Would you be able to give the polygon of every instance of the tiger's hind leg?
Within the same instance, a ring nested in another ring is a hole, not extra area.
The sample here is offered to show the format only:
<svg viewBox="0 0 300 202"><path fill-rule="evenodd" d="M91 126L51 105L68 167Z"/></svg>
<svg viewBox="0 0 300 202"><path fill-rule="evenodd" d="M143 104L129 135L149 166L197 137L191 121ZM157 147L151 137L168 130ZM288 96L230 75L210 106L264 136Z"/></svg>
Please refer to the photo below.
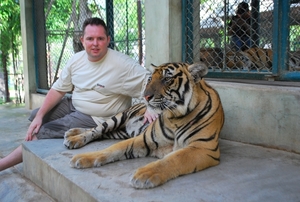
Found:
<svg viewBox="0 0 300 202"><path fill-rule="evenodd" d="M64 143L63 144L69 149L74 149L82 147L91 142L97 139L105 138L110 139L108 138L113 139L114 135L119 133L118 131L120 130L122 134L126 136L126 130L121 129L125 127L125 125L116 120L120 120L120 117L124 114L120 113L103 123L99 125L95 128L88 129L82 128L73 128L69 130L65 133L64 139ZM108 136L111 135L113 136Z"/></svg>
<svg viewBox="0 0 300 202"><path fill-rule="evenodd" d="M113 120L108 120L108 121L100 125L99 125L95 128L90 129L80 128L73 128L69 130L65 133L64 140L63 144L69 149L74 149L82 147L91 142L97 139L126 139L130 138L130 136L127 132L125 128L125 126L116 124Z"/></svg>
<svg viewBox="0 0 300 202"><path fill-rule="evenodd" d="M102 132L102 125L101 125L91 129L81 128L73 128L65 132L64 140L63 144L69 149L74 149L79 148L84 146L90 142L101 137Z"/></svg>
<svg viewBox="0 0 300 202"><path fill-rule="evenodd" d="M143 133L137 136L117 143L107 148L100 151L90 152L88 153L78 154L73 157L70 162L70 167L81 168L98 167L108 163L121 160L130 159L149 156L153 156L161 158L172 151L173 140L156 140L161 143L158 145L151 140L151 130ZM148 132L148 135L144 134ZM161 136L157 138L162 138Z"/></svg>
<svg viewBox="0 0 300 202"><path fill-rule="evenodd" d="M99 125L95 128L90 129L80 128L74 128L69 130L65 133L64 140L64 144L67 148L72 149L78 148L82 147L91 142L97 139L127 139L135 136L145 129L146 125L141 124L143 119L143 116L146 110L146 106L142 103L133 106L122 112L112 117L105 122Z"/></svg>

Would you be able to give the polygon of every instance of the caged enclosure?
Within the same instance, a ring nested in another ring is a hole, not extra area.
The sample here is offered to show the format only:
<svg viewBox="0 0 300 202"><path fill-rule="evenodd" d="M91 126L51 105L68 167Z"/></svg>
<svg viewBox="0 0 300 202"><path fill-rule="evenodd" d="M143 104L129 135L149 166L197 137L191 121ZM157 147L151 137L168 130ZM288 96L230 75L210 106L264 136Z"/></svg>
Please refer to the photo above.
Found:
<svg viewBox="0 0 300 202"><path fill-rule="evenodd" d="M206 63L210 70L210 76L214 77L264 79L289 80L300 80L300 0L291 1L265 0L203 0L197 1L189 0L184 2L183 8L184 14L184 23L185 41L183 59L188 62L197 61L202 61Z"/></svg>
<svg viewBox="0 0 300 202"><path fill-rule="evenodd" d="M300 0L291 0L285 1L273 0L181 0L182 23L182 56L181 61L189 63L200 61L205 62L209 68L208 77L253 79L260 80L283 80L300 81ZM129 55L143 65L145 64L145 42L146 38L145 27L145 1L129 0L116 0L112 1L100 0L46 0L44 1L34 1L35 43L36 63L38 67L37 80L38 92L45 93L58 77L61 70L70 56L83 49L80 43L81 26L86 17L102 17L107 23L111 40L110 47Z"/></svg>

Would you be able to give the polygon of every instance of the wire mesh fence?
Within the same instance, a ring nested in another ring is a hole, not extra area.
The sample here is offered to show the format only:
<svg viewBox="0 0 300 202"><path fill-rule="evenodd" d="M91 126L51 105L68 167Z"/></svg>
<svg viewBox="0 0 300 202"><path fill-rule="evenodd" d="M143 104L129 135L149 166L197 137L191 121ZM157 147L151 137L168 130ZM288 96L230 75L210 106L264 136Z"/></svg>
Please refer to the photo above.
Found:
<svg viewBox="0 0 300 202"><path fill-rule="evenodd" d="M273 63L274 31L274 4L273 0L266 0L262 1L256 0L248 0L243 1L237 0L213 0L215 1L205 0L198 1L190 0L186 0L185 13L186 20L185 27L186 42L185 49L186 50L185 61L189 62L202 61L206 63L212 72L235 72L271 74L273 69ZM300 26L300 4L296 2L290 3L289 22L289 31L288 41L289 47L286 47L287 59L279 58L286 61L285 71L300 71L300 40L299 36Z"/></svg>
<svg viewBox="0 0 300 202"><path fill-rule="evenodd" d="M266 0L262 1L254 0L247 0L243 1L239 0L204 0L198 1L192 0L182 1L186 5L187 4L185 12L185 30L186 39L183 47L185 55L183 60L190 63L196 61L204 61L209 67L211 72L232 72L272 74L273 68L273 63L274 4L273 0ZM144 6L143 1L131 0L116 0L112 1L98 0L47 0L45 3L45 14L46 34L48 87L50 87L57 78L61 69L71 55L83 49L80 40L82 23L88 17L95 16L103 18L108 24L111 41L110 47L129 55L143 65L145 62L145 48L144 43L145 39L144 26ZM287 47L287 58L285 61L286 71L299 71L300 56L299 25L300 21L299 10L300 8L299 3L292 2L290 5L289 47Z"/></svg>
<svg viewBox="0 0 300 202"><path fill-rule="evenodd" d="M300 71L300 4L298 3L293 3L295 4L291 4L290 11L290 27L289 32L290 30L289 37L289 49L290 51L288 57L289 58L286 65L287 65L289 69L287 70L292 71Z"/></svg>

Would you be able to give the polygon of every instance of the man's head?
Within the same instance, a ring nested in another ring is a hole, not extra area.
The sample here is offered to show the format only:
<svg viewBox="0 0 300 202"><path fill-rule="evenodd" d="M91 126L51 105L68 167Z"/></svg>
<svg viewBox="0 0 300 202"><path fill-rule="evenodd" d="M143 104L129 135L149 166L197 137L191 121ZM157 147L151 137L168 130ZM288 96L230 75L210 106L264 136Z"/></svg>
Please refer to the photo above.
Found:
<svg viewBox="0 0 300 202"><path fill-rule="evenodd" d="M247 12L249 12L249 7L248 3L244 2L242 2L238 5L237 12L235 12L239 15L241 15Z"/></svg>
<svg viewBox="0 0 300 202"><path fill-rule="evenodd" d="M83 34L81 38L81 41L88 55L88 59L92 62L95 62L100 60L106 55L109 43L110 43L110 38L108 35L107 31L107 27L105 23L102 19L98 18L87 18L83 24L82 31L83 29Z"/></svg>
<svg viewBox="0 0 300 202"><path fill-rule="evenodd" d="M102 19L95 17L91 18L89 18L85 20L82 26L83 35L84 35L85 29L87 25L91 25L102 26L105 30L107 37L108 35L108 30L106 24Z"/></svg>

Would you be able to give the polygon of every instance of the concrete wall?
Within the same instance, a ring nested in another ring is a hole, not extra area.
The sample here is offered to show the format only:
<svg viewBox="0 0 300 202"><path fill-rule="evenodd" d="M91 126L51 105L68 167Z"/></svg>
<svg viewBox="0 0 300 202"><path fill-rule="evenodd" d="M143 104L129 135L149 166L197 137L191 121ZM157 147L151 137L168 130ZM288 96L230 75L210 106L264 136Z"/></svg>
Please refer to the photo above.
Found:
<svg viewBox="0 0 300 202"><path fill-rule="evenodd" d="M225 123L221 134L221 138L237 141L271 147L300 153L300 88L294 87L285 87L266 85L247 84L209 81L210 84L217 89L221 98L224 107L225 115Z"/></svg>
<svg viewBox="0 0 300 202"><path fill-rule="evenodd" d="M225 112L225 124L221 134L222 138L231 140L277 148L300 153L300 88L294 87L284 87L268 85L247 84L209 81L210 84L216 88L220 95ZM158 65L167 62L174 62L181 61L181 0L145 0L146 14L146 68L151 63ZM38 108L45 97L34 93L35 79L33 77L35 74L33 59L32 40L30 36L30 30L26 30L22 28L23 43L24 62L26 97L26 108ZM20 0L21 6L22 26L31 26L30 21L25 15L30 16L30 2L28 5L26 0Z"/></svg>
<svg viewBox="0 0 300 202"><path fill-rule="evenodd" d="M146 68L149 68L150 64L158 65L167 62L171 61L176 62L180 62L182 53L181 43L182 33L182 27L181 20L182 22L181 7L181 0L145 0L145 17L146 49Z"/></svg>

